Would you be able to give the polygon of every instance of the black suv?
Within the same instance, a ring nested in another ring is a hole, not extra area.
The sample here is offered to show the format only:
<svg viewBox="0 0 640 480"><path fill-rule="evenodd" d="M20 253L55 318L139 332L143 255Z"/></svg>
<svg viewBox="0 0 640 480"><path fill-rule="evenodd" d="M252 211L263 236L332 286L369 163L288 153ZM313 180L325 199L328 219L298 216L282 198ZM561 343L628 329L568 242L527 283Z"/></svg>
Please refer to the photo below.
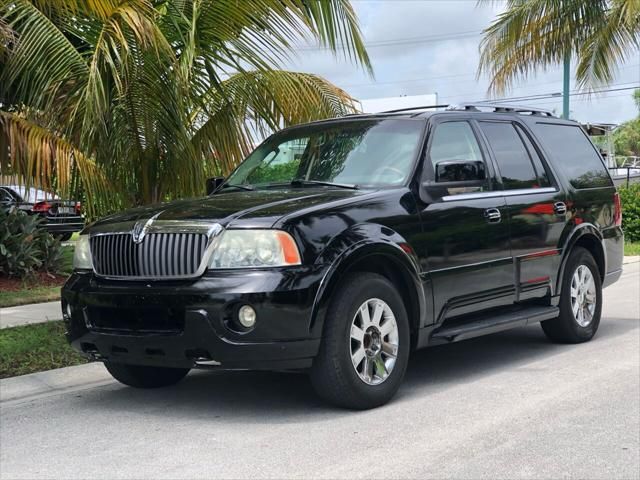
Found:
<svg viewBox="0 0 640 480"><path fill-rule="evenodd" d="M75 270L63 289L62 307L70 341L75 348L104 363L111 374L122 383L143 389L177 383L191 368L307 370L317 393L332 403L353 408L370 408L386 403L399 388L412 350L457 341L539 321L550 340L575 344L593 338L601 320L602 288L619 279L622 267L623 239L619 198L601 157L579 125L534 109L465 105L429 112L427 108L327 120L285 129L268 138L225 181L219 179L209 197L140 208L106 218L84 229L76 247Z"/></svg>

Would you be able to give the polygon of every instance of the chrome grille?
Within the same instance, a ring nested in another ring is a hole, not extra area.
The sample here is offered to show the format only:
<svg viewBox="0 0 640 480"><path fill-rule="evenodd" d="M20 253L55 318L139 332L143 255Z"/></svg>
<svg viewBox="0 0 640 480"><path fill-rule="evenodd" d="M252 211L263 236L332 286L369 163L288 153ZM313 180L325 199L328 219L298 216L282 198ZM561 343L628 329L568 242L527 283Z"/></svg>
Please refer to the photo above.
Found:
<svg viewBox="0 0 640 480"><path fill-rule="evenodd" d="M113 278L144 278L148 279L163 278L185 278L197 275L207 246L208 235L201 233L150 233L146 235L141 243L134 243L131 233L114 233L95 236L90 239L91 250L95 272L101 276Z"/></svg>

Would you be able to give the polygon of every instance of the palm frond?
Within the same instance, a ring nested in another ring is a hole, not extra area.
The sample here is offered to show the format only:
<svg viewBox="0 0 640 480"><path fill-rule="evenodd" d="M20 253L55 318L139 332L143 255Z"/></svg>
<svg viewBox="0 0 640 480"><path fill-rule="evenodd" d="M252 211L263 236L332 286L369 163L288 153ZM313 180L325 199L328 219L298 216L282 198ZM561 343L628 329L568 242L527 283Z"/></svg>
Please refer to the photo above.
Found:
<svg viewBox="0 0 640 480"><path fill-rule="evenodd" d="M7 97L9 93L20 102L45 111L52 107L54 98L59 98L58 92L65 86L76 85L77 79L83 79L88 71L85 60L72 43L50 19L27 0L17 0L11 2L3 1L0 5L0 17L14 32L14 41L10 48L10 52L0 74L0 95Z"/></svg>
<svg viewBox="0 0 640 480"><path fill-rule="evenodd" d="M373 71L368 54L365 47L355 11L348 0L334 0L330 2L322 0L316 1L303 1L298 2L305 13L302 19L312 32L316 34L322 44L327 45L335 52L341 49L345 52L345 56L355 62L363 65L371 76Z"/></svg>
<svg viewBox="0 0 640 480"><path fill-rule="evenodd" d="M84 190L92 196L96 214L108 213L118 206L143 204L201 193L207 173L226 173L245 157L257 138L281 126L351 112L355 107L349 95L314 75L273 71L294 53L292 46L302 38L311 38L371 71L370 64L350 1L344 0L0 0L0 19L15 37L3 54L0 50L0 89L6 134L0 137L0 151L5 151L6 162L41 185L46 179L57 188L65 188L69 161L79 169ZM107 193L89 176L92 169L113 188Z"/></svg>
<svg viewBox="0 0 640 480"><path fill-rule="evenodd" d="M153 7L148 0L30 0L36 7L47 15L78 16L89 16L104 21L113 17L115 12L123 7L137 9L143 8L150 9Z"/></svg>
<svg viewBox="0 0 640 480"><path fill-rule="evenodd" d="M619 0L614 2L607 12L605 25L599 30L593 33L583 45L578 54L579 60L576 71L576 80L580 88L588 90L593 88L611 83L616 73L616 66L624 62L633 55L637 55L640 42L640 1L631 1Z"/></svg>
<svg viewBox="0 0 640 480"><path fill-rule="evenodd" d="M13 31L5 21L4 19L0 18L0 61L0 65L4 65L4 58L9 47L9 46L15 39Z"/></svg>
<svg viewBox="0 0 640 480"><path fill-rule="evenodd" d="M592 35L604 26L607 4L606 0L516 0L508 0L506 10L484 31L485 35L480 45L481 53L478 75L488 73L491 79L489 90L493 93L501 94L517 80L524 78L534 72L562 62L566 53L579 51Z"/></svg>
<svg viewBox="0 0 640 480"><path fill-rule="evenodd" d="M109 209L117 208L117 201L110 205L101 205L100 198L104 199L114 193L103 173L95 163L74 146L64 139L53 134L48 130L39 125L12 113L0 111L0 170L17 176L38 187L46 189L68 198L72 184L72 170L76 168L81 178L83 186L96 199L86 204L85 209L90 216Z"/></svg>
<svg viewBox="0 0 640 480"><path fill-rule="evenodd" d="M222 83L222 90L213 90L203 101L203 112L208 119L196 130L193 139L194 147L206 158L213 158L222 163L221 173L226 174L244 158L258 139L277 129L296 124L353 113L357 111L355 100L342 90L318 76L305 73L282 71L256 72L238 73ZM196 116L196 122L202 117Z"/></svg>

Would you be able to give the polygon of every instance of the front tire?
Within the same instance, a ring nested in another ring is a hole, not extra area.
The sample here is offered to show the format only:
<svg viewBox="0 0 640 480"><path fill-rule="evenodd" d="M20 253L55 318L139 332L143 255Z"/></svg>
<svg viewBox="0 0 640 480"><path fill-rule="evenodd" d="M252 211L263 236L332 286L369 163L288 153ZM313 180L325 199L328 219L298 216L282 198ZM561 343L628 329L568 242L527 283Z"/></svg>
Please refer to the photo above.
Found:
<svg viewBox="0 0 640 480"><path fill-rule="evenodd" d="M311 380L316 393L328 402L338 406L355 409L369 409L385 404L395 395L402 381L408 363L410 344L410 334L408 318L402 298L393 284L384 277L373 273L359 273L350 275L344 280L330 304L325 322L323 340L311 370Z"/></svg>
<svg viewBox="0 0 640 480"><path fill-rule="evenodd" d="M600 323L602 304L602 290L600 273L597 264L589 251L581 247L577 247L571 252L566 265L562 283L560 302L560 314L558 318L540 322L543 330L547 337L553 341L563 343L582 343L590 340L595 336Z"/></svg>
<svg viewBox="0 0 640 480"><path fill-rule="evenodd" d="M125 363L104 362L105 367L114 379L128 386L145 389L166 387L177 383L187 375L190 369L186 368L178 368L158 367L124 364Z"/></svg>

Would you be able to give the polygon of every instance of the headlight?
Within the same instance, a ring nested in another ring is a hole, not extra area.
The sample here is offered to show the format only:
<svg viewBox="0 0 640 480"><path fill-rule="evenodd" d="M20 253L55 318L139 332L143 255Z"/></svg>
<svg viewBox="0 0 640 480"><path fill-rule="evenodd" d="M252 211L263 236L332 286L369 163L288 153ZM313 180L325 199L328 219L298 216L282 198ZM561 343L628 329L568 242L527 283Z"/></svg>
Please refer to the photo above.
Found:
<svg viewBox="0 0 640 480"><path fill-rule="evenodd" d="M92 269L92 260L90 247L89 240L89 235L80 235L76 243L74 253L73 265L74 269Z"/></svg>
<svg viewBox="0 0 640 480"><path fill-rule="evenodd" d="M301 261L298 249L292 237L286 232L275 230L226 230L216 246L209 263L209 268L271 267L294 265L299 265Z"/></svg>

